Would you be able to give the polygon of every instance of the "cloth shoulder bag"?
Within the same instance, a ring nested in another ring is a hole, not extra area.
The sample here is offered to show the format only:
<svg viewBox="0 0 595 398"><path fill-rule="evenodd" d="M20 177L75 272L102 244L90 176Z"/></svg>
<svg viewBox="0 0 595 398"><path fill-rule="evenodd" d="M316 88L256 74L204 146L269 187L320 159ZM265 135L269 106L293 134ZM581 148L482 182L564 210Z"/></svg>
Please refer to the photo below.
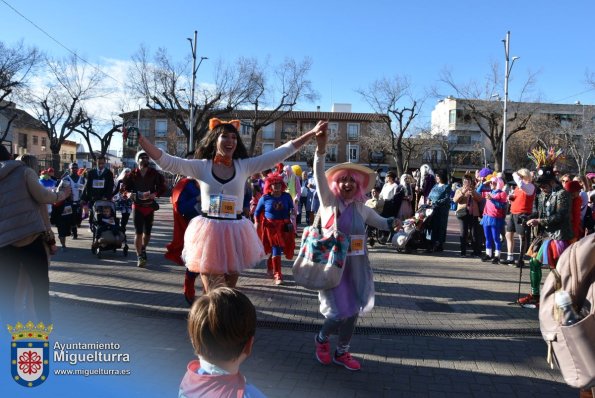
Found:
<svg viewBox="0 0 595 398"><path fill-rule="evenodd" d="M306 227L303 232L300 249L292 267L292 271L296 284L312 290L327 290L335 287L340 283L348 250L350 243L350 237L337 229L337 212L335 207L333 207L333 220L331 230L329 234L325 236L319 233L318 227L321 217L320 210L317 214L312 226Z"/></svg>

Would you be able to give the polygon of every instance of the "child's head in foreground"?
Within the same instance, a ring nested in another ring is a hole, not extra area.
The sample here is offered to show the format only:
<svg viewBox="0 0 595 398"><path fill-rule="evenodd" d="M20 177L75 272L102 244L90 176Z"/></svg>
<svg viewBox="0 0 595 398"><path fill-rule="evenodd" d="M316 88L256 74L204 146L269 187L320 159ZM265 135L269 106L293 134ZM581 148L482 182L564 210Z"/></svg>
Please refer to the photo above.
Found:
<svg viewBox="0 0 595 398"><path fill-rule="evenodd" d="M188 319L188 332L196 354L207 361L214 364L236 360L245 352L246 358L250 353L256 326L256 313L255 308L247 296L235 289L220 286L197 299L190 311Z"/></svg>

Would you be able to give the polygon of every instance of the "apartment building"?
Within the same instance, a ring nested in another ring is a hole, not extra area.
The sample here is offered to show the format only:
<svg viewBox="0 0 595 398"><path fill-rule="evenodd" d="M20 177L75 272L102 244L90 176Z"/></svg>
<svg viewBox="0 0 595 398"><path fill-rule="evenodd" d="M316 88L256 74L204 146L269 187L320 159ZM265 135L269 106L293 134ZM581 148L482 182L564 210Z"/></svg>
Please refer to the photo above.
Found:
<svg viewBox="0 0 595 398"><path fill-rule="evenodd" d="M291 111L278 120L262 128L257 138L255 146L255 154L265 153L279 146L314 127L318 120L329 120L329 143L327 149L327 161L330 165L349 161L374 166L386 166L387 160L382 153L372 153L362 142L362 137L369 133L370 129L384 124L388 120L387 116L373 113L357 113L351 112L351 104L335 104L332 112L310 111ZM158 112L141 108L139 116L138 111L124 113L120 116L125 120L133 121L140 126L140 132L158 147L170 153L182 156L186 153L187 142L186 138L173 122L165 118ZM238 110L219 116L223 120L238 119L242 122L240 134L245 146L249 147L251 143L252 123L254 116L254 111L248 110ZM316 143L312 142L304 147L287 161L304 166L312 161ZM125 163L133 162L135 150L125 147L124 159ZM257 113L257 119L262 120L269 116L271 111L262 110Z"/></svg>
<svg viewBox="0 0 595 398"><path fill-rule="evenodd" d="M469 160L468 164L461 164L462 169L471 167L475 168L494 163L494 157L490 141L472 116L473 109L494 113L501 115L503 111L503 103L497 99L492 101L480 100L472 100L447 97L437 102L431 114L431 135L443 135L448 141L448 145L454 155L464 155L475 154L475 156L460 156ZM566 132L572 135L578 140L595 134L595 105L584 105L578 102L574 104L560 104L517 102L508 101L508 117L517 112L520 116L529 114L533 115L527 130L518 132L518 137L533 131L547 131L551 134L558 134ZM424 156L439 161L444 161L444 154L436 148L428 148ZM508 125L507 130L514 128L514 123ZM484 128L488 127L485 123Z"/></svg>
<svg viewBox="0 0 595 398"><path fill-rule="evenodd" d="M40 166L50 165L52 156L49 146L48 137L44 127L41 122L27 112L17 108L15 104L12 104L0 112L0 133L4 133L10 120L12 120L6 136L3 141L6 146L10 148L10 152L17 156L25 154L30 154L36 156L40 162ZM66 169L68 164L76 159L77 145L75 141L65 140L60 150L60 165Z"/></svg>

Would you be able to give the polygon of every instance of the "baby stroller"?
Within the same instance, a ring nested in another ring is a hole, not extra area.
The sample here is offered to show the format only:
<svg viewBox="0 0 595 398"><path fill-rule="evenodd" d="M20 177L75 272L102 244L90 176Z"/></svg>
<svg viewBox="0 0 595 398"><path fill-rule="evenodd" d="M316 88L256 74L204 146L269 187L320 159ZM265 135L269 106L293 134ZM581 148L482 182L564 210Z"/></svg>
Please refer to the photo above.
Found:
<svg viewBox="0 0 595 398"><path fill-rule="evenodd" d="M394 247L396 247L398 252L410 253L415 252L419 249L428 248L429 243L426 236L431 226L431 222L433 211L432 207L427 205L422 205L414 215L414 217L404 221L403 226L393 237L391 242Z"/></svg>
<svg viewBox="0 0 595 398"><path fill-rule="evenodd" d="M114 252L122 247L123 255L127 257L129 248L127 242L126 236L120 227L119 220L115 217L116 213L116 209L115 205L112 201L98 200L93 205L93 215L90 219L90 227L93 235L91 252L101 258L101 251L111 250Z"/></svg>

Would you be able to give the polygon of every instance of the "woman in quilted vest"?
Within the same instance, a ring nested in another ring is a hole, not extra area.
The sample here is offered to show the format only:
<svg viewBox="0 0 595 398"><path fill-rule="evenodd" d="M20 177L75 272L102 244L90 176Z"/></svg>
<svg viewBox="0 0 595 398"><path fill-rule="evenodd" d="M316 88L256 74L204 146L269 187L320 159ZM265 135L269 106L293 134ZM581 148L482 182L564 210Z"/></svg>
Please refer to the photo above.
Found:
<svg viewBox="0 0 595 398"><path fill-rule="evenodd" d="M365 193L370 191L375 185L376 173L364 166L354 163L344 163L333 166L325 172L325 158L327 139L326 128L316 134L317 144L314 160L314 177L317 184L323 230L324 235L331 233L334 224L340 232L350 237L350 244L339 285L333 288L319 291L320 310L325 319L324 323L320 331L315 337L316 356L318 361L326 366L332 362L349 370L355 371L360 369L361 364L349 354L349 345L359 314L370 311L374 304L374 288L372 271L368 257L365 224L387 231L400 226L400 220L392 218L383 218L372 209L364 205ZM338 334L338 342L335 352L331 355L329 338L331 334Z"/></svg>
<svg viewBox="0 0 595 398"><path fill-rule="evenodd" d="M16 292L20 273L24 272L29 278L33 292L33 306L35 322L51 323L49 301L49 274L48 245L56 240L49 234L50 228L47 212L41 206L66 199L71 193L70 188L57 192L46 190L38 181L36 171L17 160L11 160L11 156L4 146L0 144L0 189L3 193L0 197L0 256L4 265L0 282L0 316L4 324L22 321L23 315L15 312L15 296L21 296L21 292Z"/></svg>

